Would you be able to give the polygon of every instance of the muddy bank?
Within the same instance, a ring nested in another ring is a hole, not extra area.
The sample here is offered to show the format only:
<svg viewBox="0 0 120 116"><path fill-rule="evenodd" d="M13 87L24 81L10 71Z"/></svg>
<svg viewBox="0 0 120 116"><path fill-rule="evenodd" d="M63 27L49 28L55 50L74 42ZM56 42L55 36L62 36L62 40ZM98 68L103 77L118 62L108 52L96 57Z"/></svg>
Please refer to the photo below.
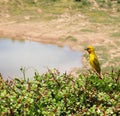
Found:
<svg viewBox="0 0 120 116"><path fill-rule="evenodd" d="M4 23L0 24L0 35L1 37L5 37L15 39L28 40L41 42L45 43L56 44L61 46L68 45L72 48L77 50L81 50L79 49L82 48L86 45L92 44L94 45L98 43L98 44L102 44L108 40L106 40L104 39L106 35L104 34L103 33L101 37L101 33L85 33L80 31L81 28L82 30L82 26L80 26L80 27L76 25L74 26L66 26L66 23L62 24L61 23L55 24L52 23L54 22L39 22L35 23L31 22L18 23L14 22L7 22L9 23Z"/></svg>

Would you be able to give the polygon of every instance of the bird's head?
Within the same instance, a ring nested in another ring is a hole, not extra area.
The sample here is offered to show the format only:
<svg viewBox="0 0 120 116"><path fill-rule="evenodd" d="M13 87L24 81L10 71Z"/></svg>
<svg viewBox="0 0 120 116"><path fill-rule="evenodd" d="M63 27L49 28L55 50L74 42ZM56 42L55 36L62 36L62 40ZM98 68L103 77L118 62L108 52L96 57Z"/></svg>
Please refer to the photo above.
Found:
<svg viewBox="0 0 120 116"><path fill-rule="evenodd" d="M94 53L94 47L90 45L84 50L88 51L89 55L91 53Z"/></svg>

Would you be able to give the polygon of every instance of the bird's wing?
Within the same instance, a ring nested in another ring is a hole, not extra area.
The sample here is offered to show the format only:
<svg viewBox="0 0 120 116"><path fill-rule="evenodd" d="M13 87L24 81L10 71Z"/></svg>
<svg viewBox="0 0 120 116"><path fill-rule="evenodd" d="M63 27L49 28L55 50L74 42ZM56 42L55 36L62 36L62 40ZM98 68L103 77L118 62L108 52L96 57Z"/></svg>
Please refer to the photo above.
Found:
<svg viewBox="0 0 120 116"><path fill-rule="evenodd" d="M95 57L93 62L95 67L95 69L100 75L101 68L100 70L100 65L98 60L97 57Z"/></svg>

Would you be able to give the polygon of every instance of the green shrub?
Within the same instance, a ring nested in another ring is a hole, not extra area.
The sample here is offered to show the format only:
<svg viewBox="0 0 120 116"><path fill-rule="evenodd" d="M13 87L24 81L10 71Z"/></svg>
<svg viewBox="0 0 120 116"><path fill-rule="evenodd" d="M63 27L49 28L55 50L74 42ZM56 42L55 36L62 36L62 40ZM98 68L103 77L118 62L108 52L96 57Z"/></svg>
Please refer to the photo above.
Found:
<svg viewBox="0 0 120 116"><path fill-rule="evenodd" d="M49 116L56 115L61 116L74 115L72 114L84 116L87 115L119 115L120 110L119 112L120 90L120 70L116 71L112 71L111 73L107 74L107 73L104 75L102 80L97 77L96 75L92 74L81 74L77 77L74 77L65 73L64 74L60 74L57 70L51 70L46 73L42 75L35 73L34 79L31 81L26 81L15 78L14 80L8 81L1 83L0 96L0 115L24 115Z"/></svg>
<svg viewBox="0 0 120 116"><path fill-rule="evenodd" d="M117 0L117 3L120 3L120 0Z"/></svg>

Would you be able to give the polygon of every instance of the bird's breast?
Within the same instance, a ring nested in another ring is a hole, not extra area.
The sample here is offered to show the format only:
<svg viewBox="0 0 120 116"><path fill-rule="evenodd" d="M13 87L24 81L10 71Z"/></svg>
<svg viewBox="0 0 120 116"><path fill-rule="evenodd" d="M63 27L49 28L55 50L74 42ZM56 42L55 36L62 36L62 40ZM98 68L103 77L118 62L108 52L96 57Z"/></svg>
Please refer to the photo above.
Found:
<svg viewBox="0 0 120 116"><path fill-rule="evenodd" d="M90 53L89 59L90 61L94 61L95 57L95 55L91 54Z"/></svg>

